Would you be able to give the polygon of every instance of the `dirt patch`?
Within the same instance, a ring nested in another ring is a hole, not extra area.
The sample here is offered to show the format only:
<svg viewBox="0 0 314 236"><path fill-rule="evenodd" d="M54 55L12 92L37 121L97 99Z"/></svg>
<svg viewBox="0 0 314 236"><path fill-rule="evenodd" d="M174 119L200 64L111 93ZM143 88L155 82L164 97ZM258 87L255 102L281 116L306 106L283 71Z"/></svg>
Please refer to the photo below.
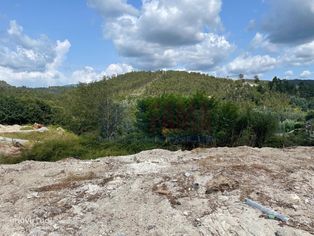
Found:
<svg viewBox="0 0 314 236"><path fill-rule="evenodd" d="M224 193L225 191L229 192L235 190L239 188L239 182L235 180L229 178L222 175L218 175L220 176L216 176L213 180L211 180L207 183L206 190L205 194L210 194L220 192Z"/></svg>
<svg viewBox="0 0 314 236"><path fill-rule="evenodd" d="M71 172L70 172L66 178L62 179L60 183L53 184L45 186L35 189L35 191L39 192L52 191L56 191L68 188L75 188L79 186L79 184L78 182L95 179L96 178L96 174L93 172L92 171L82 174L75 174Z"/></svg>
<svg viewBox="0 0 314 236"><path fill-rule="evenodd" d="M282 149L238 147L239 148L219 148L172 152L164 150L152 150L125 157L110 157L89 161L70 159L54 163L28 161L15 165L0 165L0 197L1 201L0 214L0 223L3 235L54 235L224 235L296 235L306 236L314 234L314 189L314 148L299 147L291 149ZM290 218L287 224L266 218L259 211L243 203L244 198L249 198ZM32 219L31 223L25 223L25 219Z"/></svg>
<svg viewBox="0 0 314 236"><path fill-rule="evenodd" d="M14 157L18 156L21 152L22 148L20 147L15 146L13 143L1 142L0 140L0 157L1 155L9 157L10 155L10 157Z"/></svg>
<svg viewBox="0 0 314 236"><path fill-rule="evenodd" d="M57 191L65 189L75 188L79 185L77 183L69 182L61 182L63 183L58 183L45 186L35 189L34 190L38 192L55 191Z"/></svg>

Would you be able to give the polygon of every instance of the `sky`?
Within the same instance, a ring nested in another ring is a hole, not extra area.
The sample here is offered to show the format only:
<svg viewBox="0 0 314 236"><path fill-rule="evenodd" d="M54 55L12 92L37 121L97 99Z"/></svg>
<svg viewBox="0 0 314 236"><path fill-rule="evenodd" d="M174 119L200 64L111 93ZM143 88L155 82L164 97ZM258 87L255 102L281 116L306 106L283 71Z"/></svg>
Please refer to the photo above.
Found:
<svg viewBox="0 0 314 236"><path fill-rule="evenodd" d="M12 85L34 87L72 84L100 80L105 76L109 77L132 71L178 70L195 71L222 77L237 78L239 74L244 74L246 78L252 78L257 74L261 79L270 80L275 76L285 79L314 79L314 0L136 0L0 0L0 79Z"/></svg>

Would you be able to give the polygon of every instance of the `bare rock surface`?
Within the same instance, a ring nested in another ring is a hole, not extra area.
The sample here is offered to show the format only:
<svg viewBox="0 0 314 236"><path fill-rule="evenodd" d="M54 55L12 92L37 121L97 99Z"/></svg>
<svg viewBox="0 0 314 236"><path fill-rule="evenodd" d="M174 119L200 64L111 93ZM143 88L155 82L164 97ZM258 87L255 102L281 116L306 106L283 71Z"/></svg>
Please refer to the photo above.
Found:
<svg viewBox="0 0 314 236"><path fill-rule="evenodd" d="M109 157L88 161L69 159L53 163L27 161L16 165L0 165L0 235L112 235L116 236L149 235L185 235L189 236L198 235L248 235L273 236L280 235L287 236L314 235L314 147L299 147L291 149L282 149L238 147L239 148L228 148L198 149L191 151L181 151L173 152L162 150L145 151L135 155L120 157ZM252 208L243 203L244 198L250 198L289 217L287 224L274 220L265 218L260 211Z"/></svg>

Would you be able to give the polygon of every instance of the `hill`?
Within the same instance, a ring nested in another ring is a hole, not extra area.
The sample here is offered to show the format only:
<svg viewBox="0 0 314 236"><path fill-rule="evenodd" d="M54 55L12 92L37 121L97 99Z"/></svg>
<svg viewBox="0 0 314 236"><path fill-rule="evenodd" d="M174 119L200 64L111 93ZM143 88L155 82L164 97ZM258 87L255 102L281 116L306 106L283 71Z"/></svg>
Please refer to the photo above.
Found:
<svg viewBox="0 0 314 236"><path fill-rule="evenodd" d="M157 96L164 94L171 93L185 95L190 95L200 91L204 92L209 96L213 96L225 99L230 99L240 101L246 101L250 102L258 99L258 93L264 95L261 101L270 96L274 99L289 99L286 97L279 96L278 92L282 94L289 94L289 91L279 91L275 89L271 91L269 88L270 81L257 81L234 80L222 78L218 78L204 74L191 72L175 71L158 71L156 72L132 72L117 76L110 79L106 78L103 80L89 84L88 87L103 87L118 100L131 99L146 96ZM20 87L10 91L17 94L24 94L31 93L35 96L43 96L43 94L61 95L70 91L81 85L69 85L67 86L56 86L45 88L30 88ZM278 80L282 83L286 83L293 88L304 86L314 88L314 80ZM7 88L13 87L0 80L0 87ZM8 91L3 90L4 93Z"/></svg>
<svg viewBox="0 0 314 236"><path fill-rule="evenodd" d="M293 81L281 80L276 77L271 81L261 81L257 79L253 81L218 78L199 73L176 71L158 71L156 72L132 72L112 78L86 84L80 84L76 86L66 86L34 89L28 88L2 87L0 95L0 123L9 125L39 122L49 125L59 125L79 135L87 135L109 139L125 136L136 133L135 137L145 137L141 133L145 127L159 126L157 135L169 134L169 130L163 126L167 119L169 125L176 120L181 120L193 111L193 120L198 118L207 113L205 120L216 120L216 124L210 124L216 127L216 136L223 140L229 131L241 138L240 143L251 146L258 133L263 135L263 124L272 124L272 139L265 141L264 145L278 146L291 145L310 145L313 141L312 119L314 115L314 86L312 81ZM169 94L151 106L145 111L139 107L138 102L146 99L146 104L155 103L150 98ZM211 107L206 105L207 112L200 112L198 103L215 104ZM141 142L132 146L132 150L141 150ZM182 98L183 97L192 97L198 93L202 96L196 96L194 100ZM195 131L197 125L184 125ZM183 110L187 107L186 102L194 105L189 107L189 112ZM146 119L151 125L138 123ZM176 119L178 110L183 117ZM213 131L215 127L207 127L208 132ZM166 106L169 112L165 114L163 110ZM270 117L274 122L268 122L266 117ZM145 119L139 118L139 111ZM160 109L159 103L163 104L164 108ZM204 101L211 98L214 102ZM123 141L128 142L130 136ZM179 110L176 106L182 106ZM228 145L234 145L233 141ZM214 115L219 117L214 119ZM225 120L221 120L224 116Z"/></svg>

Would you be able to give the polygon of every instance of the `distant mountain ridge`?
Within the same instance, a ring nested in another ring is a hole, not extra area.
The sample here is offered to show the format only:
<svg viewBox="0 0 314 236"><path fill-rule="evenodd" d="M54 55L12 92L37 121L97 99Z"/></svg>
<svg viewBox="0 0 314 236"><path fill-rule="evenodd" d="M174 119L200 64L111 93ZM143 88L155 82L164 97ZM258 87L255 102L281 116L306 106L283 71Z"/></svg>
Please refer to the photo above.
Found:
<svg viewBox="0 0 314 236"><path fill-rule="evenodd" d="M298 84L302 83L310 85L314 85L314 80L306 80L298 79L294 79L292 80L287 80L289 84L297 85Z"/></svg>

